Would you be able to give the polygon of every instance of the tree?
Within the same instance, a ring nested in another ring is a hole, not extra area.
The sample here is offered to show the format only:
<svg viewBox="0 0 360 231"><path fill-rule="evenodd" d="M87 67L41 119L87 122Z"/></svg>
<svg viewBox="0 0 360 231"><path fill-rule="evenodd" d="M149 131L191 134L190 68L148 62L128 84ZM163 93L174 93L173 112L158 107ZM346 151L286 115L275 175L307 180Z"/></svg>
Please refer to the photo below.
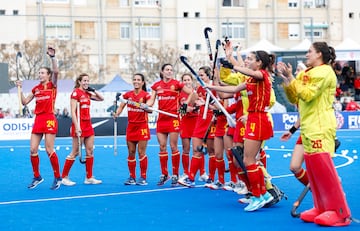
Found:
<svg viewBox="0 0 360 231"><path fill-rule="evenodd" d="M45 63L51 63L47 54L44 60L44 49L41 39L33 41L31 40L26 40L19 44L14 43L6 45L5 49L1 49L0 54L0 62L8 63L9 69L9 81L16 79L17 75L16 58L17 53L20 51L22 55L19 61L19 79L37 79L37 73L41 66L45 66ZM59 79L74 79L81 73L86 71L94 82L98 80L98 72L91 68L88 62L88 57L84 54L89 48L70 41L57 40L52 42L51 42L56 51L56 57L58 61L59 71L60 72Z"/></svg>
<svg viewBox="0 0 360 231"><path fill-rule="evenodd" d="M129 68L132 73L140 72L146 76L146 82L152 84L159 76L160 71L163 64L168 63L172 64L174 69L175 75L178 79L184 73L190 71L180 62L180 56L185 54L185 52L175 48L166 45L160 49L154 48L148 43L144 42L141 48L141 60L139 60L139 54L136 52L133 52L130 56L130 66ZM194 65L193 67L196 72L201 65L210 65L207 59L205 54L196 53L196 54L189 57L189 61L190 65ZM134 45L137 52L138 51L138 45Z"/></svg>

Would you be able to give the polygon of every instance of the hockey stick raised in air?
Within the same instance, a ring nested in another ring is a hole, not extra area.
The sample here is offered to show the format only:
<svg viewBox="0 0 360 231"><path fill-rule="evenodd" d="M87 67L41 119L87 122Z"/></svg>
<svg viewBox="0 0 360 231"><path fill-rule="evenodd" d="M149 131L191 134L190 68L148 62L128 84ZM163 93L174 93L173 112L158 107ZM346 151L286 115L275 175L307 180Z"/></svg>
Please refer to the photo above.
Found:
<svg viewBox="0 0 360 231"><path fill-rule="evenodd" d="M299 213L296 211L297 209L300 205L302 201L305 197L310 189L310 184L308 184L303 190L297 199L293 204L293 206L291 210L291 216L295 218L299 218L301 213Z"/></svg>
<svg viewBox="0 0 360 231"><path fill-rule="evenodd" d="M211 46L208 34L208 33L213 31L212 30L210 27L206 27L205 29L204 27L204 34L208 50L208 53L210 61L214 60L213 59L212 53Z"/></svg>
<svg viewBox="0 0 360 231"><path fill-rule="evenodd" d="M208 50L208 53L210 61L212 62L213 60L211 45L208 33L213 31L212 30L210 27L206 27L205 29L204 27L204 34ZM207 115L210 98L210 95L208 94L206 98L204 110L202 119L203 118L205 120ZM212 81L213 77L213 76L211 76L210 78Z"/></svg>
<svg viewBox="0 0 360 231"><path fill-rule="evenodd" d="M148 110L160 113L171 117L178 118L178 115L174 114L164 111L157 109L156 109L145 104L139 103L140 102L135 102L131 100L126 100L120 97L120 99L119 97L120 102L140 108L147 110Z"/></svg>
<svg viewBox="0 0 360 231"><path fill-rule="evenodd" d="M86 160L83 160L82 157L82 149L81 134L77 134L78 142L78 147L79 159L80 163L84 164L85 162L86 164ZM81 129L80 122L80 102L77 102L77 119L78 125Z"/></svg>
<svg viewBox="0 0 360 231"><path fill-rule="evenodd" d="M205 84L203 81L193 69L187 62L187 58L185 56L181 56L180 59L185 66L187 67L196 78L200 85L204 87L207 92L214 101L217 106L224 114L228 119L229 123L229 126L235 127L236 123L229 113L226 110L216 97L214 95L211 91L211 90L205 87Z"/></svg>

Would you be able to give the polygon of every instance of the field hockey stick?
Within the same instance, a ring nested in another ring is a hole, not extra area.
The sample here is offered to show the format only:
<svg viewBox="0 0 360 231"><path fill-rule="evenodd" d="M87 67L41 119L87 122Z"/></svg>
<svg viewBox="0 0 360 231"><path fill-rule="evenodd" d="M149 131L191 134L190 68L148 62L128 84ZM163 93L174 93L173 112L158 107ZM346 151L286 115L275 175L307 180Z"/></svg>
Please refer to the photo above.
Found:
<svg viewBox="0 0 360 231"><path fill-rule="evenodd" d="M82 164L86 163L86 160L83 160L82 157L82 149L81 134L77 134L78 141L78 145L79 159L80 163L82 163ZM78 127L81 128L80 123L80 102L77 102L77 117Z"/></svg>
<svg viewBox="0 0 360 231"><path fill-rule="evenodd" d="M212 75L210 79L212 81L213 81L214 75L215 74L216 62L218 54L218 48L221 44L221 42L222 41L218 40L216 42L215 58L216 59L212 60L209 61L213 61L213 68ZM210 96L211 95L207 94L206 99L205 106L203 114L203 119L206 119L206 115L208 110L210 98Z"/></svg>
<svg viewBox="0 0 360 231"><path fill-rule="evenodd" d="M215 115L213 115L213 116L210 123L202 140L202 145L197 146L196 149L198 152L202 152L205 156L207 153L207 139L209 134L211 130L211 128L215 119Z"/></svg>
<svg viewBox="0 0 360 231"><path fill-rule="evenodd" d="M301 214L296 211L297 209L298 208L305 197L310 189L310 184L308 184L303 190L297 199L293 204L293 206L291 210L291 216L295 218L299 218Z"/></svg>
<svg viewBox="0 0 360 231"><path fill-rule="evenodd" d="M213 61L212 51L211 49L211 45L208 33L213 31L212 30L210 27L206 27L204 30L204 34L208 50L208 53L210 61ZM208 110L208 109L210 98L210 97L208 94L206 98L205 106L202 119L203 118L205 121ZM212 81L212 76L211 79Z"/></svg>
<svg viewBox="0 0 360 231"><path fill-rule="evenodd" d="M117 154L117 118L118 117L114 116L114 129L113 127L114 133L114 156L118 155ZM115 99L116 104L115 105L114 113L116 114L117 108L117 102L121 94L122 93L117 93Z"/></svg>
<svg viewBox="0 0 360 231"><path fill-rule="evenodd" d="M120 97L120 99L119 97L120 102L130 105L147 110L154 111L171 117L178 118L178 115L174 114L164 111L157 109L156 109L145 104L142 104L138 102L135 102L131 100L126 100Z"/></svg>
<svg viewBox="0 0 360 231"><path fill-rule="evenodd" d="M233 127L235 127L236 123L235 121L219 101L214 95L211 91L210 89L206 88L205 84L203 81L193 69L187 62L187 58L185 56L181 56L180 59L184 65L188 68L195 77L202 87L204 87L207 92L214 101L217 106L224 114L228 119L229 121L229 125Z"/></svg>
<svg viewBox="0 0 360 231"><path fill-rule="evenodd" d="M22 58L22 54L19 50L19 52L17 52L16 59L16 79L19 80L19 59ZM21 117L23 115L22 110L21 93L21 89L19 85L18 84L17 88L19 104L19 116Z"/></svg>
<svg viewBox="0 0 360 231"><path fill-rule="evenodd" d="M212 30L210 27L206 27L205 29L204 27L204 34L208 50L208 53L210 61L214 60L213 59L212 53L211 46L208 34L208 33L213 31Z"/></svg>

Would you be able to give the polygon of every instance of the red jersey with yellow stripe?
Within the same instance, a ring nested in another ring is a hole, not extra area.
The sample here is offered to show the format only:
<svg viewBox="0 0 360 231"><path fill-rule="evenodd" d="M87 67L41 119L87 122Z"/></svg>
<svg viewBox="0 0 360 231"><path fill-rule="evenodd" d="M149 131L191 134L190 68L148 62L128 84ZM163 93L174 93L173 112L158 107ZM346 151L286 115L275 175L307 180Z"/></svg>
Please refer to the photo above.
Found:
<svg viewBox="0 0 360 231"><path fill-rule="evenodd" d="M129 104L127 105L128 117L128 123L147 123L148 121L148 113L146 112L142 109L133 105ZM135 91L130 91L125 93L123 96L124 99L139 103L146 103L146 101L150 98L150 94L143 90L140 91L140 92L136 94Z"/></svg>
<svg viewBox="0 0 360 231"><path fill-rule="evenodd" d="M56 98L57 90L56 86L51 81L45 84L45 85L41 83L35 86L32 90L32 94L34 95L36 103L35 107L34 114L38 115L39 114L54 114L54 107Z"/></svg>

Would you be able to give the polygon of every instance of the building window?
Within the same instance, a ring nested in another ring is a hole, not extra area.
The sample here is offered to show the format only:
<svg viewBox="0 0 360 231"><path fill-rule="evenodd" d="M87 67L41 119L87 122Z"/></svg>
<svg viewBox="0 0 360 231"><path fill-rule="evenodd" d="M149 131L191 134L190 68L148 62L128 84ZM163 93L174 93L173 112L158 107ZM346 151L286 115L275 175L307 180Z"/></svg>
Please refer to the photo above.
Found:
<svg viewBox="0 0 360 231"><path fill-rule="evenodd" d="M129 39L130 37L130 23L120 23L120 37L123 39Z"/></svg>
<svg viewBox="0 0 360 231"><path fill-rule="evenodd" d="M137 29L138 30L140 29L140 33L141 39L159 39L160 37L160 24L158 23L144 23L138 24L138 23L136 24L137 30L135 32L137 35L138 33ZM136 35L135 37L137 37Z"/></svg>
<svg viewBox="0 0 360 231"><path fill-rule="evenodd" d="M315 0L315 4L316 8L323 8L324 6L324 9L327 5L327 0Z"/></svg>
<svg viewBox="0 0 360 231"><path fill-rule="evenodd" d="M196 44L195 47L196 50L201 50L201 44Z"/></svg>
<svg viewBox="0 0 360 231"><path fill-rule="evenodd" d="M298 40L300 37L300 24L288 24L288 38L291 40Z"/></svg>
<svg viewBox="0 0 360 231"><path fill-rule="evenodd" d="M199 18L200 16L200 12L195 12L195 18Z"/></svg>
<svg viewBox="0 0 360 231"><path fill-rule="evenodd" d="M291 8L298 8L299 4L299 0L289 0L288 3L288 7Z"/></svg>
<svg viewBox="0 0 360 231"><path fill-rule="evenodd" d="M71 36L71 24L67 23L48 23L50 24L46 24L46 38L52 40L58 39L59 40L70 40Z"/></svg>
<svg viewBox="0 0 360 231"><path fill-rule="evenodd" d="M158 1L156 0L135 0L134 3L135 6L158 6Z"/></svg>
<svg viewBox="0 0 360 231"><path fill-rule="evenodd" d="M184 44L184 50L189 50L189 46L190 48L189 44Z"/></svg>
<svg viewBox="0 0 360 231"><path fill-rule="evenodd" d="M183 17L186 18L187 18L189 13L187 12L183 12Z"/></svg>
<svg viewBox="0 0 360 231"><path fill-rule="evenodd" d="M222 6L227 7L244 7L245 3L245 0L223 0Z"/></svg>
<svg viewBox="0 0 360 231"><path fill-rule="evenodd" d="M118 22L107 22L107 38L112 39L119 39L120 37L120 23Z"/></svg>
<svg viewBox="0 0 360 231"><path fill-rule="evenodd" d="M323 8L327 7L328 3L327 5L327 0L304 0L304 8Z"/></svg>
<svg viewBox="0 0 360 231"><path fill-rule="evenodd" d="M95 22L87 22L89 21L82 22L78 21L76 22L75 23L75 35L77 39L95 39Z"/></svg>
<svg viewBox="0 0 360 231"><path fill-rule="evenodd" d="M19 13L19 11L17 10L13 10L13 15L18 15Z"/></svg>
<svg viewBox="0 0 360 231"><path fill-rule="evenodd" d="M129 0L120 0L120 6L129 6L130 4L129 5Z"/></svg>
<svg viewBox="0 0 360 231"><path fill-rule="evenodd" d="M307 29L305 31L305 37L309 39L311 39L311 37L316 38L323 38L323 31L321 30L313 30L313 32L311 35L311 30ZM311 36L312 35L314 36Z"/></svg>
<svg viewBox="0 0 360 231"><path fill-rule="evenodd" d="M7 10L1 9L0 10L0 15L5 15L6 11Z"/></svg>
<svg viewBox="0 0 360 231"><path fill-rule="evenodd" d="M352 12L349 13L349 18L352 19L354 18L354 13Z"/></svg>
<svg viewBox="0 0 360 231"><path fill-rule="evenodd" d="M244 39L245 37L245 27L243 23L222 23L221 28L222 33L222 37L226 37L234 39Z"/></svg>

